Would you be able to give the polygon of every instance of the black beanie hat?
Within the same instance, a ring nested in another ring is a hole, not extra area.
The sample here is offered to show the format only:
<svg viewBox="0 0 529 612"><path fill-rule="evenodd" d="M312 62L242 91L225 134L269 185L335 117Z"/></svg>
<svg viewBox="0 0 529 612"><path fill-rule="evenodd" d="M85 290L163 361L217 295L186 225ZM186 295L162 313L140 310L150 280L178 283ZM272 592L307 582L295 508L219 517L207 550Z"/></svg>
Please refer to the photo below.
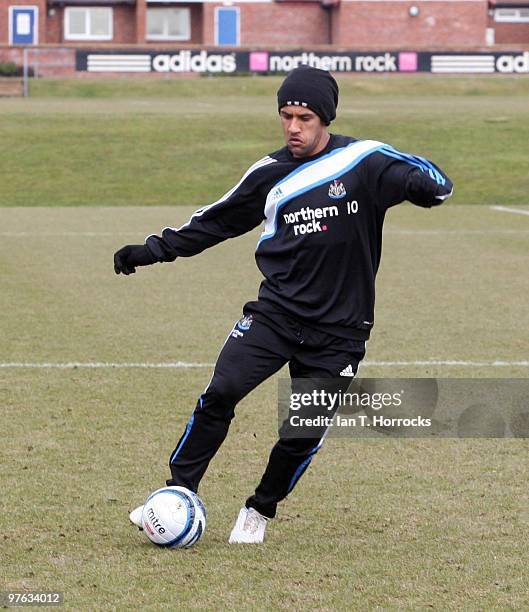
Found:
<svg viewBox="0 0 529 612"><path fill-rule="evenodd" d="M330 72L305 65L301 65L288 74L278 91L278 109L290 105L294 105L306 107L318 114L325 124L329 125L336 116L336 108L338 104L339 87Z"/></svg>

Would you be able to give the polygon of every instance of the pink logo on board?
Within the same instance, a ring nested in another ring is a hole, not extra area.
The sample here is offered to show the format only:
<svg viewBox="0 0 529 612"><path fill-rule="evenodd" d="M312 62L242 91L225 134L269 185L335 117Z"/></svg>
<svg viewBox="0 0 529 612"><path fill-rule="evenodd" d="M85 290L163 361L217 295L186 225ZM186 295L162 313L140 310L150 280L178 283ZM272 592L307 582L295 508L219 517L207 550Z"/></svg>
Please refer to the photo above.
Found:
<svg viewBox="0 0 529 612"><path fill-rule="evenodd" d="M398 59L399 71L404 72L414 72L418 70L418 57L416 52L400 52L398 55Z"/></svg>
<svg viewBox="0 0 529 612"><path fill-rule="evenodd" d="M264 72L268 71L268 59L269 55L268 52L251 52L249 58L249 67L250 71L260 72Z"/></svg>

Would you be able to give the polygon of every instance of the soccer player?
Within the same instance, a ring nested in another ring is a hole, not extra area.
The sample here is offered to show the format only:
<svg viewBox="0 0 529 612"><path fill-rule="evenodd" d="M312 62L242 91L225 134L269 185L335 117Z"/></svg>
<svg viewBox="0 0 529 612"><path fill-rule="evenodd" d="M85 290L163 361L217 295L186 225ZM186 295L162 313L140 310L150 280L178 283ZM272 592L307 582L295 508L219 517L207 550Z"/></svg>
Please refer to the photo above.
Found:
<svg viewBox="0 0 529 612"><path fill-rule="evenodd" d="M384 143L329 133L328 126L336 116L339 88L329 72L301 65L286 77L277 94L279 115L286 146L254 163L235 186L214 203L199 209L180 229L165 228L160 235L149 235L142 245L126 245L114 255L115 273L129 275L138 267L193 256L229 238L233 238L264 224L254 257L263 277L257 300L245 304L242 318L235 324L220 353L210 382L202 394L169 461L171 477L166 484L184 486L196 492L206 469L225 438L237 403L257 386L287 363L293 380L341 378L348 382L356 373L374 322L375 277L381 257L382 227L387 209L405 200L426 208L439 205L452 194L452 183L436 165L421 157L403 153ZM322 444L327 430L323 427L310 437L281 436L273 448L260 483L239 512L229 543L261 543L268 520L275 516L278 503L290 493ZM141 506L130 514L131 521L141 526Z"/></svg>

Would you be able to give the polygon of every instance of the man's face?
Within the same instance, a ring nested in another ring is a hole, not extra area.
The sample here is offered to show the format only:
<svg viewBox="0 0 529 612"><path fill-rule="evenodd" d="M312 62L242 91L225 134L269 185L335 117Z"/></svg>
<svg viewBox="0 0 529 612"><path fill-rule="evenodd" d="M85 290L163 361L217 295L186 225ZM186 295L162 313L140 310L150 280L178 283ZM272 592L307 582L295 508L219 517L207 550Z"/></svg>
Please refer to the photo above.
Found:
<svg viewBox="0 0 529 612"><path fill-rule="evenodd" d="M327 144L329 136L326 127L319 116L315 113L307 108L287 105L280 109L280 116L286 144L292 155L296 158L302 158L311 156L316 154L323 150Z"/></svg>

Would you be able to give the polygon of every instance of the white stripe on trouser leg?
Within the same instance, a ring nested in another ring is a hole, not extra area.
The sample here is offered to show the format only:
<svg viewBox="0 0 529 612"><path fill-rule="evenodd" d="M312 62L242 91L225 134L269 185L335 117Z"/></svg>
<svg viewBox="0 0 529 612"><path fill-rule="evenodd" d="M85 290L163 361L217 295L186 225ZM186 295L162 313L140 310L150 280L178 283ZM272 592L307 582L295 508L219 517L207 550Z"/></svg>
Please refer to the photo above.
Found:
<svg viewBox="0 0 529 612"><path fill-rule="evenodd" d="M170 458L169 463L171 464L177 456L186 440L190 432L194 422L194 410L188 422L182 439L173 453ZM202 399L212 382L214 374L214 369L213 373L208 383L203 392L199 397L198 401L200 405L200 408L202 408L203 399ZM235 323L225 340L219 352L220 357L220 353L226 344L231 334L234 330L237 323Z"/></svg>
<svg viewBox="0 0 529 612"><path fill-rule="evenodd" d="M325 439L328 433L330 427L329 425L326 429L319 442L309 453L307 457L300 465L297 469L292 478L289 484L287 493L290 493L294 486L301 476L303 472L308 466L312 460L314 456L322 446Z"/></svg>

